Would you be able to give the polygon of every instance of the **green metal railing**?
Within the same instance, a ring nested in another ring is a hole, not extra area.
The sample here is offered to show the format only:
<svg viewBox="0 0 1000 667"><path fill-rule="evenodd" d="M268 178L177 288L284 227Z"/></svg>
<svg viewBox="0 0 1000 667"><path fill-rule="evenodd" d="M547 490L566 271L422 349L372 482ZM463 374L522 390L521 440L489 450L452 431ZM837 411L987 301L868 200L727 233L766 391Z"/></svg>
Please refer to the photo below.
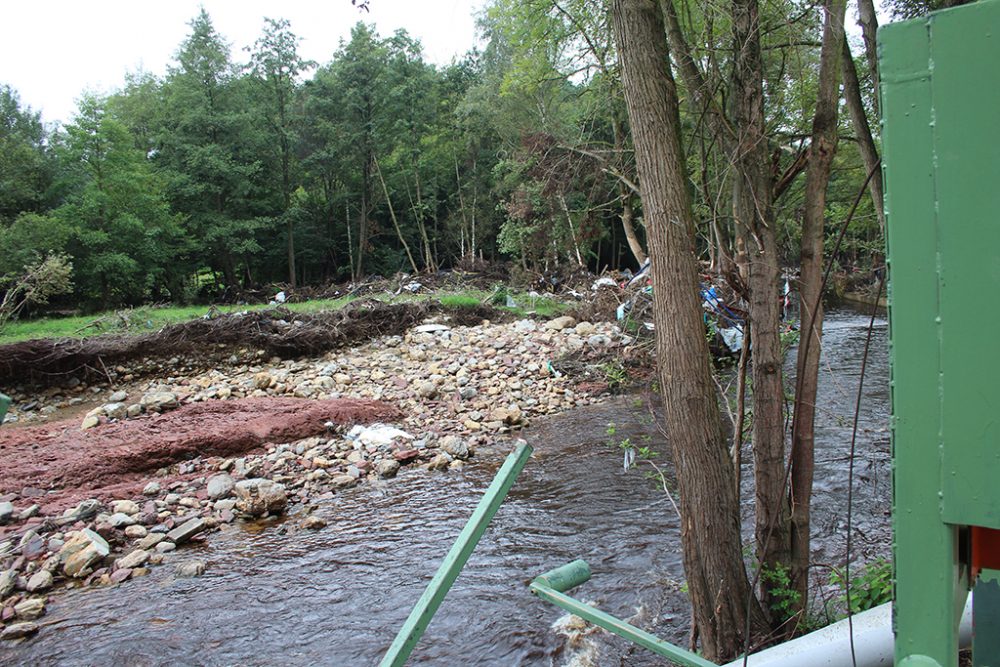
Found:
<svg viewBox="0 0 1000 667"><path fill-rule="evenodd" d="M502 466L421 597L418 601L381 662L379 667L401 667L414 649L428 625L475 548L533 451L531 446L521 441Z"/></svg>
<svg viewBox="0 0 1000 667"><path fill-rule="evenodd" d="M628 623L565 594L565 592L588 581L592 575L589 566L585 561L578 559L534 578L529 588L535 595L611 632L686 667L718 667L714 663L682 648L664 641L649 633Z"/></svg>

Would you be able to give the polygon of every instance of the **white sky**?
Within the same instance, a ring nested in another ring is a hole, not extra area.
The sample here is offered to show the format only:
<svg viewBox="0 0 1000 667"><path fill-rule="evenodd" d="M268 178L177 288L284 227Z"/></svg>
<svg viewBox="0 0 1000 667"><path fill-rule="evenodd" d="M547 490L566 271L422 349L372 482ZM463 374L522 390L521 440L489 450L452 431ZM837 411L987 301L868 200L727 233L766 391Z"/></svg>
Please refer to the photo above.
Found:
<svg viewBox="0 0 1000 667"><path fill-rule="evenodd" d="M358 10L347 0L109 0L0 0L0 84L8 84L19 92L22 104L42 113L44 122L70 121L83 91L109 92L123 85L126 72L143 69L162 76L181 42L190 33L188 23L204 5L217 31L232 45L234 61L245 62L247 55L241 48L252 45L261 33L264 17L289 19L292 31L302 38L299 54L321 64L329 61L341 38L347 39L351 28L359 21L374 23L383 37L402 27L423 44L425 59L443 65L470 49L475 43L474 13L482 6L484 0L370 0L370 13Z"/></svg>

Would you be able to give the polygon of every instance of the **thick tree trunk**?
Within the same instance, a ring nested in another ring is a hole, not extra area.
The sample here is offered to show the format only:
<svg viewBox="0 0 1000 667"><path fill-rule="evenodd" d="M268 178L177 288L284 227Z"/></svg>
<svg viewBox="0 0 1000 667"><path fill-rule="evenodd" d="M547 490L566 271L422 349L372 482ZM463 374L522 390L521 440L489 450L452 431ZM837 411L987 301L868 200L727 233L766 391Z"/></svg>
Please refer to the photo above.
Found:
<svg viewBox="0 0 1000 667"><path fill-rule="evenodd" d="M676 88L670 72L661 12L657 0L614 0L612 10L614 32L619 51L622 78L633 136L651 253L658 366L669 438L680 491L684 561L695 625L706 658L717 661L732 657L742 648L749 606L752 630L761 629L764 619L751 591L742 558L738 501L710 367L710 359L698 297L698 269L694 249L694 222L687 190L680 138Z"/></svg>
<svg viewBox="0 0 1000 667"><path fill-rule="evenodd" d="M814 425L823 318L822 291L824 224L827 188L833 159L837 149L838 97L846 0L826 0L823 40L820 57L819 82L805 186L805 206L801 242L800 296L801 300L801 337L797 355L795 404L792 429L791 472L792 563L791 572L792 586L799 594L799 610L806 609L808 590L808 569L810 561L810 505L814 472Z"/></svg>
<svg viewBox="0 0 1000 667"><path fill-rule="evenodd" d="M734 168L734 213L746 252L752 351L754 473L756 498L756 554L760 566L768 570L788 566L790 554L788 515L785 487L785 465L784 394L780 337L780 275L775 228L772 212L772 179L765 125L758 0L733 0L733 31L734 59L731 95L731 124L739 130L732 161ZM767 608L773 608L774 597L767 579L761 578L763 599Z"/></svg>
<svg viewBox="0 0 1000 667"><path fill-rule="evenodd" d="M860 151L867 173L872 173L868 186L879 224L880 229L885 233L885 221L883 205L883 185L881 172L878 168L880 157L873 138L868 118L865 111L855 64L845 35L842 55L844 87L844 97L852 120Z"/></svg>

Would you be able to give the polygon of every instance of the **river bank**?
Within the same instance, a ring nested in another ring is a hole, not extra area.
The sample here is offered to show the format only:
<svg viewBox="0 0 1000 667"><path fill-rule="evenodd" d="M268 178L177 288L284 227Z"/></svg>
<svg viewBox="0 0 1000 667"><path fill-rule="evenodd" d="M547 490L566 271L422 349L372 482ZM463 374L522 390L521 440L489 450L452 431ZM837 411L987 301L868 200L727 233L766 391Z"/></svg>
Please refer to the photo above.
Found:
<svg viewBox="0 0 1000 667"><path fill-rule="evenodd" d="M151 566L173 563L178 572L201 574L204 563L182 561L185 544L196 543L220 526L289 512L301 514L299 526L318 530L326 524L303 510L357 484L393 478L403 466L428 470L459 469L474 452L539 417L595 402L601 385L585 372L572 377L557 370L559 360L575 354L577 370L634 342L612 325L581 322L565 317L546 322L482 323L471 328L431 322L400 335L380 337L365 345L309 360L260 359L202 373L171 359L159 380L82 388L78 385L36 397L19 396L19 404L36 401L31 413L52 417L64 409L81 409L66 395L87 394L101 404L68 420L30 427L4 427L0 439L5 458L11 460L0 481L0 589L4 638L15 639L36 633L49 598L66 587L115 585L147 575ZM294 403L321 407L292 429ZM242 421L247 436L227 439L221 436ZM385 421L386 427L351 430L351 426Z"/></svg>

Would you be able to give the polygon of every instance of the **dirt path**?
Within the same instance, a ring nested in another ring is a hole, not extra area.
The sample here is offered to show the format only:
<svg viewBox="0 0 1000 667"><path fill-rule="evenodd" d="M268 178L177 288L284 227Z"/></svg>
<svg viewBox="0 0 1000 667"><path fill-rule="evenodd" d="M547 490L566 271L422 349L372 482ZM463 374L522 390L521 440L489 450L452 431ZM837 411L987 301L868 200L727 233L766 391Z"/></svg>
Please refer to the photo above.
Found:
<svg viewBox="0 0 1000 667"><path fill-rule="evenodd" d="M269 397L195 403L165 414L101 425L83 432L77 419L37 426L0 430L0 497L12 494L41 505L45 514L68 507L85 498L129 497L122 492L137 494L158 468L196 457L225 457L242 455L267 443L288 442L325 433L327 423L342 424L366 423L400 417L397 409L384 402L355 399L309 400L291 398Z"/></svg>

